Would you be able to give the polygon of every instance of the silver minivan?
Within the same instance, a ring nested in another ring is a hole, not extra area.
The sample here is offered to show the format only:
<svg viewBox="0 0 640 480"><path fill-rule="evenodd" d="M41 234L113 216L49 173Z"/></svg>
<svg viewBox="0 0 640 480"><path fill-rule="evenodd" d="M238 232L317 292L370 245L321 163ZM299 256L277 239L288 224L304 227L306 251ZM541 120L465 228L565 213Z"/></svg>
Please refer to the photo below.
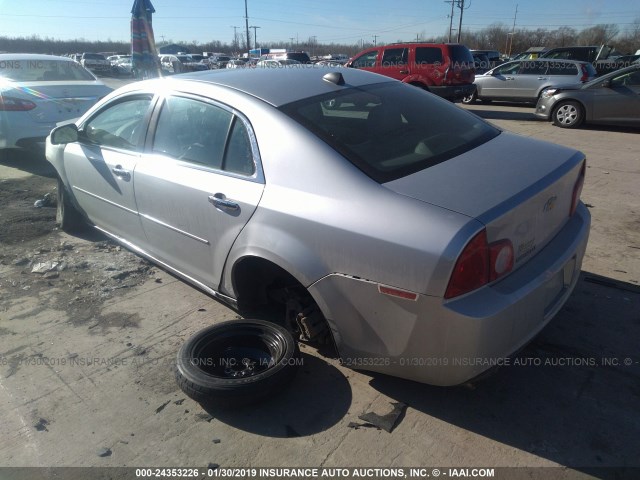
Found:
<svg viewBox="0 0 640 480"><path fill-rule="evenodd" d="M520 102L537 102L540 94L545 88L569 84L574 84L589 81L596 77L596 71L592 64L587 62L557 59L537 59L531 60L511 61L498 66L482 75L475 77L476 92L463 99L463 103L472 103L477 100L486 101L496 100Z"/></svg>

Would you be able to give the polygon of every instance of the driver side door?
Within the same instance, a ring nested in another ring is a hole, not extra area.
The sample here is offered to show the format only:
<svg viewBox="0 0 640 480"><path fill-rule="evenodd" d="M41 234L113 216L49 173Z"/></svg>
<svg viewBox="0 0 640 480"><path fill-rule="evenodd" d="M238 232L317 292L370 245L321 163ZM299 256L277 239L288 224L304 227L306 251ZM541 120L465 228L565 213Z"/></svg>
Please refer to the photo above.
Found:
<svg viewBox="0 0 640 480"><path fill-rule="evenodd" d="M67 144L64 155L64 166L71 189L77 202L93 224L112 234L122 237L135 244L143 243L145 237L138 215L133 186L135 167L140 157L149 118L153 96L149 94L137 94L117 98L80 125L78 142Z"/></svg>

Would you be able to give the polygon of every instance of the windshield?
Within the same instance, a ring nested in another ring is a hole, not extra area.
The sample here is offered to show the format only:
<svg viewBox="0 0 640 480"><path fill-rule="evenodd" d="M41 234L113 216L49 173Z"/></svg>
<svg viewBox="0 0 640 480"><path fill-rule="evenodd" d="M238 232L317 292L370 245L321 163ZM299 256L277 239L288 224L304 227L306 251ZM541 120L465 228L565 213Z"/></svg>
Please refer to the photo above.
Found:
<svg viewBox="0 0 640 480"><path fill-rule="evenodd" d="M19 82L68 81L95 81L95 77L85 69L74 61L60 60L4 60L0 62L0 77Z"/></svg>
<svg viewBox="0 0 640 480"><path fill-rule="evenodd" d="M281 110L316 134L366 174L379 183L383 183L403 177L448 160L494 138L501 132L474 115L463 110L418 88L398 82L391 82L364 87L345 89L338 93L325 94L282 106Z"/></svg>

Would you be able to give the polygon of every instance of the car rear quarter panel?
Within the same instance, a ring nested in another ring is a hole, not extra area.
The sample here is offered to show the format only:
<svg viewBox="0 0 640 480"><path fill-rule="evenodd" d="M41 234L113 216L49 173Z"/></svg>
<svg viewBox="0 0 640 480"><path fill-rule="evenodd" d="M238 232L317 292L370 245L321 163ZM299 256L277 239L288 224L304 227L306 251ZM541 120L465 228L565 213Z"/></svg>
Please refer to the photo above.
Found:
<svg viewBox="0 0 640 480"><path fill-rule="evenodd" d="M275 263L286 270L306 287L327 275L338 273L354 276L424 294L443 292L455 257L471 235L482 227L478 222L466 216L394 193L370 179L318 138L272 107L264 104L251 106L251 111L243 112L251 119L259 147L266 181L264 193L257 210L236 241L227 259L222 289L226 293L233 295L232 266L245 256L259 256Z"/></svg>

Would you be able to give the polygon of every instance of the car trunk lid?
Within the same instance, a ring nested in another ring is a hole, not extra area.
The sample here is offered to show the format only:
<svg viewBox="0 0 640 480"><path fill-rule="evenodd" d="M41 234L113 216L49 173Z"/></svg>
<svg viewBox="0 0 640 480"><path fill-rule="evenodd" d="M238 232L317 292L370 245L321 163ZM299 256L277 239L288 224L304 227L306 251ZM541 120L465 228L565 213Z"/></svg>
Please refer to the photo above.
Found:
<svg viewBox="0 0 640 480"><path fill-rule="evenodd" d="M44 85L39 82L33 82L23 83L20 88L2 94L31 101L38 105L34 109L27 111L35 123L52 123L80 116L86 112L97 100L110 93L111 89L100 82L92 82L80 81L74 82L63 81L59 82L48 82Z"/></svg>
<svg viewBox="0 0 640 480"><path fill-rule="evenodd" d="M508 239L513 244L516 268L541 249L555 236L568 220L572 202L574 189L584 158L583 154L574 150L505 133L471 151L442 163L383 185L395 192L475 218L486 226L488 242Z"/></svg>

